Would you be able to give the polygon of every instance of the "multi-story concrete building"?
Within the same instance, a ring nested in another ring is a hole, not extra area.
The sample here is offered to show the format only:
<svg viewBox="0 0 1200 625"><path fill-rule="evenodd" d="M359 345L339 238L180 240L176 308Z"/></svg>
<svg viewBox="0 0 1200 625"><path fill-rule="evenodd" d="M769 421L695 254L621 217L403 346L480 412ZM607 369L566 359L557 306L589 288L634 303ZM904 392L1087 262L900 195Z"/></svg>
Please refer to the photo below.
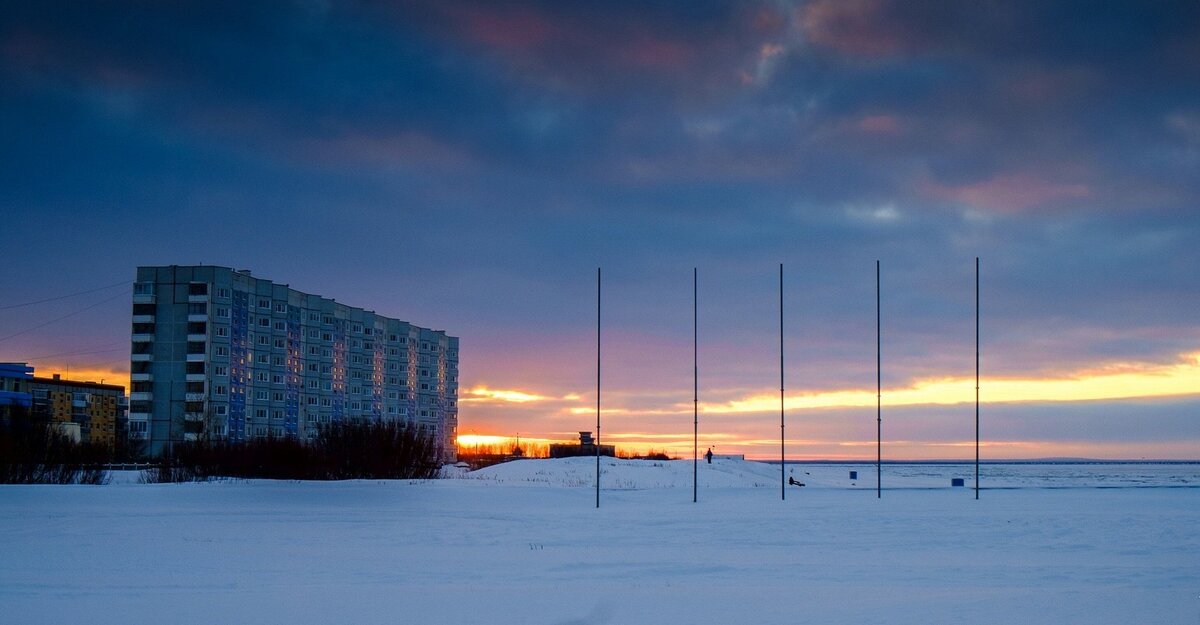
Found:
<svg viewBox="0 0 1200 625"><path fill-rule="evenodd" d="M32 401L29 384L33 374L33 368L24 363L0 363L0 418L8 418L12 409L30 409Z"/></svg>
<svg viewBox="0 0 1200 625"><path fill-rule="evenodd" d="M22 363L0 363L0 413L6 405L27 408L33 417L54 424L56 428L78 442L88 442L105 446L111 451L115 446L117 434L123 430L126 404L125 388L121 386L82 381L64 380L57 373L49 378L35 377L34 368Z"/></svg>
<svg viewBox="0 0 1200 625"><path fill-rule="evenodd" d="M444 460L454 460L457 420L458 339L441 331L430 330L252 276L249 271L213 266L138 267L133 300L129 435L149 441L149 453L161 455L174 443L206 437L236 441L269 436L315 437L322 425L341 422L392 421L420 426L434 436Z"/></svg>
<svg viewBox="0 0 1200 625"><path fill-rule="evenodd" d="M65 380L55 373L51 378L32 377L29 383L33 415L47 420L81 441L106 446L111 452L115 446L117 434L124 428L126 401L125 388L121 386L83 381Z"/></svg>

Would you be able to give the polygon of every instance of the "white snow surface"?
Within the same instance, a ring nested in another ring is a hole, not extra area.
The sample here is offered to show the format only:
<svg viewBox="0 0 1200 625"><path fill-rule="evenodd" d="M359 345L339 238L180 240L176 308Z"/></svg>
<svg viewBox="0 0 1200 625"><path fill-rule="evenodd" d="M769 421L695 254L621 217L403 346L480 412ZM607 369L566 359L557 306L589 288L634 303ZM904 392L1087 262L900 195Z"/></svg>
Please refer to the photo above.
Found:
<svg viewBox="0 0 1200 625"><path fill-rule="evenodd" d="M196 484L140 484L128 473L106 486L0 486L0 623L192 624L617 623L709 622L718 623L1200 623L1200 465L984 465L981 499L969 488L949 488L949 477L974 478L968 465L884 465L882 499L875 498L874 465L788 465L786 470L809 486L789 488L781 501L778 465L720 459L699 466L699 502L692 503L692 462L603 460L601 507L595 508L594 458L517 461L443 480L318 482L236 480ZM850 469L869 481L848 482Z"/></svg>

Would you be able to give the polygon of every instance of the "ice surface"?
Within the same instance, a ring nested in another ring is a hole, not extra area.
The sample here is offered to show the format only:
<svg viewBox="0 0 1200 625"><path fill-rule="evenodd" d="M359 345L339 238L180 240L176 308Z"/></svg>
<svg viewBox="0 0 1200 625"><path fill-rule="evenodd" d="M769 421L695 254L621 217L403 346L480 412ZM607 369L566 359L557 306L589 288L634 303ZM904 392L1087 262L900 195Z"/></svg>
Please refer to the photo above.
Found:
<svg viewBox="0 0 1200 625"><path fill-rule="evenodd" d="M788 470L811 486L791 489L780 502L778 465L718 460L701 468L700 503L691 502L691 463L607 460L600 510L594 508L593 459L512 462L448 480L315 482L234 481L196 484L142 485L127 475L107 486L0 486L0 622L129 624L254 623L657 623L682 621L724 623L1200 623L1200 498L1195 465L984 465L985 485L1003 485L974 500L971 488L948 488L950 477L968 477L966 465L885 465L883 499L874 498L874 481L847 486L849 469L873 481L873 465L788 465Z"/></svg>

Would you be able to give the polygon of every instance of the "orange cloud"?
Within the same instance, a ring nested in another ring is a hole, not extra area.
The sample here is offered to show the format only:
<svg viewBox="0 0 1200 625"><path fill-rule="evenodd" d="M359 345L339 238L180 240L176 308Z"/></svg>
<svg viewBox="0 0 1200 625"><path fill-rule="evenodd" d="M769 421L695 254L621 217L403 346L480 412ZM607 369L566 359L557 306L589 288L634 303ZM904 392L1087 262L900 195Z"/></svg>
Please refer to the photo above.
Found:
<svg viewBox="0 0 1200 625"><path fill-rule="evenodd" d="M1059 378L1026 379L1012 378L984 378L981 382L981 399L987 403L1089 401L1174 396L1200 394L1200 352L1182 355L1180 363L1167 366L1141 366L1080 372ZM884 388L883 403L888 406L947 405L974 402L974 378L947 377L919 380L905 388ZM785 405L789 409L867 407L876 405L876 392L872 389L825 392L794 393L786 397ZM701 403L701 412L727 414L778 411L779 395L763 394L721 403Z"/></svg>
<svg viewBox="0 0 1200 625"><path fill-rule="evenodd" d="M488 402L528 403L547 400L552 398L546 396L515 390L490 389L484 386L480 386L465 391L464 395L459 398L459 403L472 402Z"/></svg>
<svg viewBox="0 0 1200 625"><path fill-rule="evenodd" d="M983 181L964 185L948 186L930 182L923 185L923 191L932 197L955 200L975 207L1010 213L1017 212L1056 201L1086 198L1091 196L1091 188L1084 184L1053 181L1033 174L1017 173L1013 174L999 174Z"/></svg>

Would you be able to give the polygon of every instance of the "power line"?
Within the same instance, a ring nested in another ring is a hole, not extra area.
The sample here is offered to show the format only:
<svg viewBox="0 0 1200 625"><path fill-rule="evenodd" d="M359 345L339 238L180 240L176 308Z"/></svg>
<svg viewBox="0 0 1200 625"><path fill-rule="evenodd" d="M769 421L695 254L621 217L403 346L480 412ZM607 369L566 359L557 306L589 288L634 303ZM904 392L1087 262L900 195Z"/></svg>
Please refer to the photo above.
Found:
<svg viewBox="0 0 1200 625"><path fill-rule="evenodd" d="M78 314L99 306L105 303L130 294L132 291L127 290L95 303L67 314L15 333L0 338L0 342L2 342L66 319Z"/></svg>
<svg viewBox="0 0 1200 625"><path fill-rule="evenodd" d="M128 280L122 280L122 281L108 285L65 295L29 302L18 304L4 306L0 306L0 310L6 310L35 305L70 298L113 288L117 286L130 284Z"/></svg>

